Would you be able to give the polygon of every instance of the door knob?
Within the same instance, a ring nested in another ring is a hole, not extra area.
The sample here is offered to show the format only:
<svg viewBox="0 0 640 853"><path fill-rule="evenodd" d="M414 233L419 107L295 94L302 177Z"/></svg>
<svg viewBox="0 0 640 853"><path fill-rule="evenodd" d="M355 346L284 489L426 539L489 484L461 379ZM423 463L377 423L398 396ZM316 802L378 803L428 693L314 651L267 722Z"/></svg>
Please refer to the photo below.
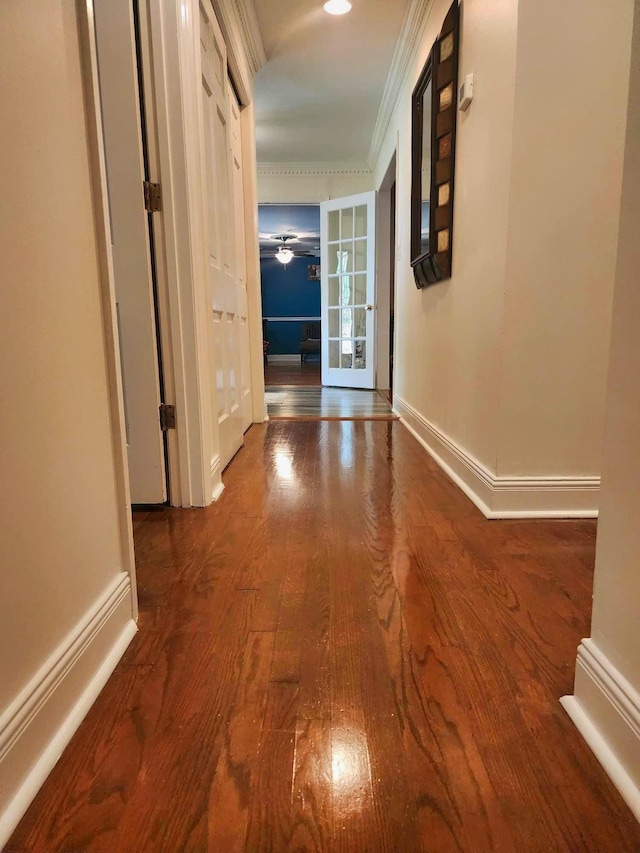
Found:
<svg viewBox="0 0 640 853"><path fill-rule="evenodd" d="M374 305L368 304L365 307L366 310L369 311L373 310Z"/></svg>

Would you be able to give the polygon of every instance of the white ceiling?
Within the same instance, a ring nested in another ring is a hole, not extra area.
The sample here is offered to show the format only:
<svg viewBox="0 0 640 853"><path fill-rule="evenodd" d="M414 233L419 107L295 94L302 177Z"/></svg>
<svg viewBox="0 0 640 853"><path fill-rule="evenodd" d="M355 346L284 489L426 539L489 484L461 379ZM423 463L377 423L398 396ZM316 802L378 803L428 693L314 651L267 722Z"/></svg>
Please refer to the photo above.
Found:
<svg viewBox="0 0 640 853"><path fill-rule="evenodd" d="M255 96L258 161L280 163L366 163L381 101L395 48L409 0L351 0L353 8L347 15L331 16L323 10L323 0L253 0L268 61L256 77Z"/></svg>

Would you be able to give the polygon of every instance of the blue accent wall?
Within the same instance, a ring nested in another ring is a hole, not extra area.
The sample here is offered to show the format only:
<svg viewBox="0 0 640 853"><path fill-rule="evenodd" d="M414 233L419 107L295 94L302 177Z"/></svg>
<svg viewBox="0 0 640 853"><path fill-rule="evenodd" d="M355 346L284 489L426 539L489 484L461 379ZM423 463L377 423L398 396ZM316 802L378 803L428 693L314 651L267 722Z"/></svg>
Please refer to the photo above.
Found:
<svg viewBox="0 0 640 853"><path fill-rule="evenodd" d="M262 314L263 318L274 317L300 317L312 319L319 318L321 313L320 282L308 280L308 265L321 263L319 258L303 257L293 259L286 267L274 258L261 258L262 306ZM269 342L268 355L299 354L302 322L273 322L269 321L267 335Z"/></svg>

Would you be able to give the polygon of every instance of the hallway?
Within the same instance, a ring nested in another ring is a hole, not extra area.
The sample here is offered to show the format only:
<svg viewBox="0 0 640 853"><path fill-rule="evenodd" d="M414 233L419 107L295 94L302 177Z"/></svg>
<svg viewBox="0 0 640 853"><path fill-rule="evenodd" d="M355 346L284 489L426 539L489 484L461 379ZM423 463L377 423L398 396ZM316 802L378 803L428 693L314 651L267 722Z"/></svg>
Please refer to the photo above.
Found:
<svg viewBox="0 0 640 853"><path fill-rule="evenodd" d="M619 852L640 850L640 828L557 700L572 689L574 648L589 629L595 526L592 522L487 522L398 422L279 422L250 428L243 448L226 472L223 499L206 510L172 510L136 515L135 529L140 607L139 633L14 834L6 852L163 853L250 851L427 851L431 853L517 851Z"/></svg>

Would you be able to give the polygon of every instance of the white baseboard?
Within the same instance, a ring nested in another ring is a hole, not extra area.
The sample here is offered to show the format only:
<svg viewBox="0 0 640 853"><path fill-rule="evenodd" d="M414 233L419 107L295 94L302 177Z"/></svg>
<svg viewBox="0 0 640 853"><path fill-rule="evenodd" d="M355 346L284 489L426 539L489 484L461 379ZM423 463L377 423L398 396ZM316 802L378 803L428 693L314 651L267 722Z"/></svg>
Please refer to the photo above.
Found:
<svg viewBox="0 0 640 853"><path fill-rule="evenodd" d="M211 471L212 493L212 501L215 502L220 498L224 490L224 485L221 478L222 474L221 467L221 460L219 455L217 455L211 459Z"/></svg>
<svg viewBox="0 0 640 853"><path fill-rule="evenodd" d="M399 396L394 395L393 412L397 414L404 425L451 478L467 495L488 519L523 518L597 518L600 477L508 477L495 475L453 440L431 423Z"/></svg>
<svg viewBox="0 0 640 853"><path fill-rule="evenodd" d="M640 694L619 671L591 639L582 640L578 650L574 694L561 698L561 703L638 820L640 820Z"/></svg>
<svg viewBox="0 0 640 853"><path fill-rule="evenodd" d="M301 363L301 357L299 353L297 354L282 354L268 355L268 363L274 364Z"/></svg>
<svg viewBox="0 0 640 853"><path fill-rule="evenodd" d="M0 776L2 780L0 802L0 849L2 849L107 681L137 630L132 618L130 577L123 573L115 579L0 717Z"/></svg>

